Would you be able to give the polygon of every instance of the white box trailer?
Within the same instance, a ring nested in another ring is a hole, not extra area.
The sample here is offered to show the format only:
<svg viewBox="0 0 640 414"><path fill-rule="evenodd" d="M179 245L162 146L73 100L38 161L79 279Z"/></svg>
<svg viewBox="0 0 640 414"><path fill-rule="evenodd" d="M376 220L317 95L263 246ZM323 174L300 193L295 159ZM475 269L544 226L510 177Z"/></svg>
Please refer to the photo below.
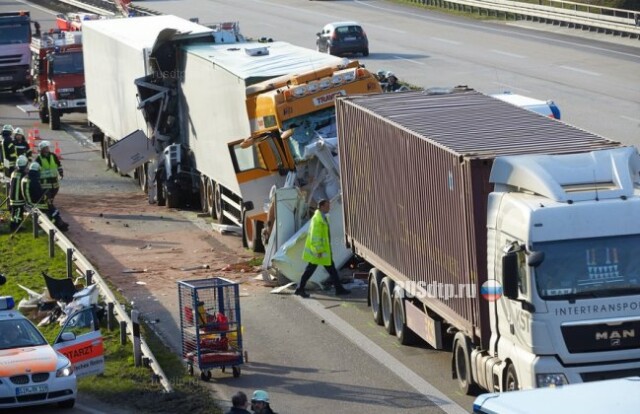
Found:
<svg viewBox="0 0 640 414"><path fill-rule="evenodd" d="M160 33L166 29L173 29L181 33L200 34L211 33L211 29L172 15L99 20L90 20L83 22L84 60L88 121L101 130L99 137L103 139L103 155L107 156L106 149L111 144L139 129L146 133L146 123L142 114L138 109L137 89L134 81L150 73L149 61L148 57Z"/></svg>

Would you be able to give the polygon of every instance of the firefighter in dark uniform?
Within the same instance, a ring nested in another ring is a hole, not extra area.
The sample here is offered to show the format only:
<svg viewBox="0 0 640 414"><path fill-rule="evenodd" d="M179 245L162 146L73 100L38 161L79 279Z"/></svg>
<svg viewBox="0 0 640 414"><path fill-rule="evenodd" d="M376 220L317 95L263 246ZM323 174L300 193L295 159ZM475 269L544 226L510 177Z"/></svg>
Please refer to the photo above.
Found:
<svg viewBox="0 0 640 414"><path fill-rule="evenodd" d="M2 154L4 173L5 177L9 177L13 171L17 157L12 137L13 133L13 127L7 124L3 126L2 131Z"/></svg>
<svg viewBox="0 0 640 414"><path fill-rule="evenodd" d="M53 204L52 200L48 196L48 192L51 190L44 189L41 185L41 179L40 174L41 166L36 162L32 162L30 166L28 174L23 178L21 184L23 193L25 197L27 206L40 209L60 230L64 231L68 230L68 224L61 219L59 211L58 211Z"/></svg>
<svg viewBox="0 0 640 414"><path fill-rule="evenodd" d="M41 166L40 176L42 188L49 191L48 196L52 203L59 190L60 180L63 176L63 170L59 159L50 149L50 143L47 141L42 141L39 145L40 154L36 157L35 162Z"/></svg>
<svg viewBox="0 0 640 414"><path fill-rule="evenodd" d="M32 152L21 128L17 127L19 128L15 128L13 136L15 151L18 157L24 155L30 162L32 159Z"/></svg>
<svg viewBox="0 0 640 414"><path fill-rule="evenodd" d="M9 191L9 204L11 217L10 226L11 231L14 232L19 226L23 219L25 203L25 198L22 189L21 183L22 179L27 173L28 159L23 155L17 158L16 164L17 168L12 172L10 180Z"/></svg>

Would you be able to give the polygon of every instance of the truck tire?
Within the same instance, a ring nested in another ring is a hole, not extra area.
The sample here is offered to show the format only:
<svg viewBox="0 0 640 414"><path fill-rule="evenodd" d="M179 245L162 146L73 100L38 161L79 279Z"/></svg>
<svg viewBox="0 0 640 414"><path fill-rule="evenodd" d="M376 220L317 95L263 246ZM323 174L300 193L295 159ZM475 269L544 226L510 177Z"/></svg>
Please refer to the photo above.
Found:
<svg viewBox="0 0 640 414"><path fill-rule="evenodd" d="M201 212L204 213L210 214L209 209L208 201L207 186L207 179L204 175L200 175L200 185L199 190L200 204Z"/></svg>
<svg viewBox="0 0 640 414"><path fill-rule="evenodd" d="M224 202L222 199L222 187L216 183L214 187L214 199L215 209L214 207L217 222L220 224L231 224L230 220L224 216Z"/></svg>
<svg viewBox="0 0 640 414"><path fill-rule="evenodd" d="M465 395L469 395L474 391L473 382L471 376L470 353L470 344L468 339L462 332L457 332L454 338L453 351L453 372L454 376L457 380L460 389Z"/></svg>
<svg viewBox="0 0 640 414"><path fill-rule="evenodd" d="M380 283L382 279L382 274L376 268L372 268L369 273L368 303L372 310L373 319L376 324L381 326L383 325L382 314L380 303Z"/></svg>
<svg viewBox="0 0 640 414"><path fill-rule="evenodd" d="M108 169L112 169L113 167L112 161L110 156L108 152L109 142L109 138L105 137L102 141L102 155L106 165Z"/></svg>
<svg viewBox="0 0 640 414"><path fill-rule="evenodd" d="M215 185L211 179L204 177L204 180L206 183L207 211L212 219L217 220L215 197Z"/></svg>
<svg viewBox="0 0 640 414"><path fill-rule="evenodd" d="M253 220L245 217L246 213L244 210L242 215L243 231L243 247L247 248L253 252L258 253L263 253L265 249L262 240L261 235L264 224L262 221Z"/></svg>
<svg viewBox="0 0 640 414"><path fill-rule="evenodd" d="M397 285L393 293L393 317L395 328L395 334L398 340L401 345L410 345L415 343L417 338L416 334L407 326L406 317L406 311L404 301L404 290Z"/></svg>
<svg viewBox="0 0 640 414"><path fill-rule="evenodd" d="M53 108L49 108L49 125L51 130L59 130L60 128L60 118L61 114L60 114L59 110Z"/></svg>
<svg viewBox="0 0 640 414"><path fill-rule="evenodd" d="M158 176L158 174L156 174L156 193L157 205L160 206L165 206L166 204L166 200L164 192L164 186L162 180Z"/></svg>
<svg viewBox="0 0 640 414"><path fill-rule="evenodd" d="M47 107L44 105L42 105L39 109L39 115L40 121L44 124L48 124L49 122L49 113Z"/></svg>
<svg viewBox="0 0 640 414"><path fill-rule="evenodd" d="M162 192L165 199L167 208L178 208L180 205L180 193L175 185L170 184L166 181L163 181L163 190Z"/></svg>
<svg viewBox="0 0 640 414"><path fill-rule="evenodd" d="M504 380L505 387L504 391L515 391L519 390L519 383L516 371L514 365L511 363L509 363L505 376L505 382Z"/></svg>
<svg viewBox="0 0 640 414"><path fill-rule="evenodd" d="M139 168L138 175L139 173L138 179L141 190L146 194L148 191L148 184L147 167L147 163L142 164Z"/></svg>
<svg viewBox="0 0 640 414"><path fill-rule="evenodd" d="M393 317L393 306L392 299L393 285L393 281L388 277L384 277L381 282L380 297L380 302L383 324L385 329L389 334L394 335L395 333L395 329Z"/></svg>

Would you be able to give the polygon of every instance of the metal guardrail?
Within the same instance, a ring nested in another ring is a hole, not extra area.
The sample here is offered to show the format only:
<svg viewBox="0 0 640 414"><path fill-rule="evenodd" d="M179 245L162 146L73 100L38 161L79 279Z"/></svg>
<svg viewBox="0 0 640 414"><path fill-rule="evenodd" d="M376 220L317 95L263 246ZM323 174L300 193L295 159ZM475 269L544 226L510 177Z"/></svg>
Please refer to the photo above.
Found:
<svg viewBox="0 0 640 414"><path fill-rule="evenodd" d="M38 218L34 222L34 235L37 235L37 229L36 225L41 227L49 235L50 253L53 251L53 242L67 254L67 263L68 269L74 261L77 269L86 275L91 271L91 278L98 287L109 303L112 303L114 312L118 321L126 323L128 337L133 343L134 337L131 328L133 324L125 309L119 302L97 270L93 266L65 235L38 209L33 209L32 213L33 217ZM149 366L158 378L167 393L173 392L173 389L166 376L162 368L158 363L145 341L141 337L141 349L143 354L149 361Z"/></svg>
<svg viewBox="0 0 640 414"><path fill-rule="evenodd" d="M537 4L510 0L409 0L411 3L463 11L477 11L480 15L483 10L489 15L493 12L498 18L502 12L506 17L513 15L515 19L519 18L529 20L556 23L572 28L597 31L615 35L626 36L640 39L640 11L635 11L603 7L561 0L538 0Z"/></svg>

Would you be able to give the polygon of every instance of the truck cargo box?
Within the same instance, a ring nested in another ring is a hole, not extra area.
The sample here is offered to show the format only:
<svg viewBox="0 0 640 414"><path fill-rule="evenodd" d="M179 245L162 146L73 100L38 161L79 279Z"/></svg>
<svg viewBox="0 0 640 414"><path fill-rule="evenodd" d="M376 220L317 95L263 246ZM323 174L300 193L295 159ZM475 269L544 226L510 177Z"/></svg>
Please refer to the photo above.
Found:
<svg viewBox="0 0 640 414"><path fill-rule="evenodd" d="M211 32L211 29L171 15L100 20L88 20L83 22L84 60L88 120L102 130L103 133L114 140L118 140L139 129L146 132L146 122L138 109L137 90L134 80L146 76L150 71L147 58L153 47L160 32L166 29L174 29L178 32L195 34Z"/></svg>
<svg viewBox="0 0 640 414"><path fill-rule="evenodd" d="M480 288L487 279L487 199L493 187L488 181L494 158L501 156L525 154L560 154L584 152L621 146L621 144L473 91L444 95L429 95L422 92L410 92L340 98L336 105L346 241L356 253L396 281L437 282L454 284L470 284L475 287L475 298L465 294L448 300L429 298L422 300L446 322L487 344L489 336L488 306L481 306Z"/></svg>

